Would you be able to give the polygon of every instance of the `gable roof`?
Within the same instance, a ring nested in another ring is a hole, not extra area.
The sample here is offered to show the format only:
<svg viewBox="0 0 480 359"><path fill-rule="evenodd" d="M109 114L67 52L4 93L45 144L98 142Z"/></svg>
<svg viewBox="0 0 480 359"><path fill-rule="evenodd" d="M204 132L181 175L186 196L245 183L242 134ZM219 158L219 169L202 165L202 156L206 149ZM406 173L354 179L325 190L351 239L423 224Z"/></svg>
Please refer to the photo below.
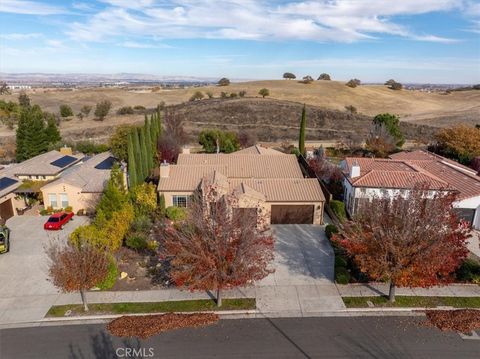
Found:
<svg viewBox="0 0 480 359"><path fill-rule="evenodd" d="M266 155L283 155L285 154L281 152L271 148L264 147L258 144L257 145L251 146L241 150L232 153L229 155L242 155L247 154Z"/></svg>
<svg viewBox="0 0 480 359"><path fill-rule="evenodd" d="M303 175L295 155L280 154L272 154L264 148L260 149L248 148L249 153L215 154L180 154L176 165L170 165L168 177L161 177L158 186L158 192L193 192L205 181L213 182L238 196L247 196L252 198L274 202L313 202L326 201L317 179L305 179Z"/></svg>
<svg viewBox="0 0 480 359"><path fill-rule="evenodd" d="M82 193L102 193L110 177L111 167L113 163L113 155L109 152L105 152L96 155L73 167L66 170L61 176L61 177L49 183L42 187L42 190L55 185L63 183L71 185L80 189Z"/></svg>
<svg viewBox="0 0 480 359"><path fill-rule="evenodd" d="M241 155L223 154L180 154L178 158L176 167L185 165L189 166L203 165L218 166L225 169L219 171L229 178L304 178L295 155L251 155L245 154Z"/></svg>
<svg viewBox="0 0 480 359"><path fill-rule="evenodd" d="M82 155L67 155L55 150L41 154L15 165L14 176L36 176L40 175L49 176L55 176L70 167L81 161L84 156Z"/></svg>

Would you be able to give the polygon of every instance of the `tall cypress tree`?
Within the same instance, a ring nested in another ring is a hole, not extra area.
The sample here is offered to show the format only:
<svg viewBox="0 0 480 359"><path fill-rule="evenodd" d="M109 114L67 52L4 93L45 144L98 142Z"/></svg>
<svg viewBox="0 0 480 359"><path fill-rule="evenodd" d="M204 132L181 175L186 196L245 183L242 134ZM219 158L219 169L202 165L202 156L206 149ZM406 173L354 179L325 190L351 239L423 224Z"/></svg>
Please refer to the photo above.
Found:
<svg viewBox="0 0 480 359"><path fill-rule="evenodd" d="M162 134L161 118L161 114L160 109L157 109L157 122L156 126L158 130L157 134L157 138L160 138Z"/></svg>
<svg viewBox="0 0 480 359"><path fill-rule="evenodd" d="M145 178L144 176L143 178L143 168L141 152L141 148L139 140L138 130L139 129L136 128L132 129L132 141L136 165L136 176L137 184L141 183Z"/></svg>
<svg viewBox="0 0 480 359"><path fill-rule="evenodd" d="M299 140L299 148L300 154L304 156L305 154L305 140L306 120L306 111L305 104L304 104L302 112L300 127Z"/></svg>
<svg viewBox="0 0 480 359"><path fill-rule="evenodd" d="M141 127L139 130L139 141L141 148L141 152L143 164L142 168L143 174L142 178L144 179L148 177L150 174L150 169L148 165L148 155L146 143L145 128L146 127Z"/></svg>
<svg viewBox="0 0 480 359"><path fill-rule="evenodd" d="M151 125L150 121L146 120L145 123L144 129L145 139L146 150L147 158L148 172L150 173L153 168L153 149L151 137Z"/></svg>
<svg viewBox="0 0 480 359"><path fill-rule="evenodd" d="M131 131L128 135L127 145L128 159L128 165L129 183L130 189L138 184L137 173L136 161L134 149L133 138L132 133Z"/></svg>
<svg viewBox="0 0 480 359"><path fill-rule="evenodd" d="M56 124L55 119L53 116L49 116L47 120L47 126L45 130L46 141L47 140L49 144L53 144L57 143L61 141L61 136Z"/></svg>

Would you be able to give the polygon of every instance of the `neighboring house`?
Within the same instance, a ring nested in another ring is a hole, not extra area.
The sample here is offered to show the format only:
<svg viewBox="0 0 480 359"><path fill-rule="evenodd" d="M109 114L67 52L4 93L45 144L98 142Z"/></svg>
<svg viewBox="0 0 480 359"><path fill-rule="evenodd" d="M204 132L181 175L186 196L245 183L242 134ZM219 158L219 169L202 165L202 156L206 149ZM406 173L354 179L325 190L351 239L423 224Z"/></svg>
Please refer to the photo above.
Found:
<svg viewBox="0 0 480 359"><path fill-rule="evenodd" d="M431 192L446 191L454 191L457 196L454 206L460 217L471 223L474 228L480 229L480 178L474 170L456 162L426 151L420 150L411 152L402 152L392 155L390 159L364 158L347 158L342 163L342 168L344 172L344 197L346 208L350 215L355 214L361 202L374 196L385 197L391 197L400 193L406 193L416 185L426 185Z"/></svg>
<svg viewBox="0 0 480 359"><path fill-rule="evenodd" d="M84 155L73 155L70 149L63 149L59 151L54 150L34 157L15 165L14 175L20 180L47 181L55 179L64 171L70 167L78 163L83 159Z"/></svg>
<svg viewBox="0 0 480 359"><path fill-rule="evenodd" d="M72 155L70 148L63 148L59 151L52 151L39 155L20 163L6 166L0 170L0 222L5 221L11 217L17 215L17 208L25 207L25 202L18 197L18 190L24 180L39 181L45 181L52 180L60 176L63 171L80 162L83 156Z"/></svg>
<svg viewBox="0 0 480 359"><path fill-rule="evenodd" d="M268 222L273 224L284 223L300 223L319 224L323 223L323 208L325 200L317 179L304 178L295 155L289 155L270 149L259 146L253 146L246 149L229 154L192 154L184 153L180 154L176 165L164 163L160 165L160 175L158 189L159 193L164 195L166 206L188 207L190 199L194 192L203 188L208 184L214 185L220 195L233 195L238 201L238 208L262 208Z"/></svg>
<svg viewBox="0 0 480 359"><path fill-rule="evenodd" d="M82 209L87 212L93 211L97 204L110 177L110 173L115 160L110 152L105 152L86 159L80 163L70 168L54 181L50 182L41 188L45 208L49 207L56 209L71 207L73 211L77 212Z"/></svg>

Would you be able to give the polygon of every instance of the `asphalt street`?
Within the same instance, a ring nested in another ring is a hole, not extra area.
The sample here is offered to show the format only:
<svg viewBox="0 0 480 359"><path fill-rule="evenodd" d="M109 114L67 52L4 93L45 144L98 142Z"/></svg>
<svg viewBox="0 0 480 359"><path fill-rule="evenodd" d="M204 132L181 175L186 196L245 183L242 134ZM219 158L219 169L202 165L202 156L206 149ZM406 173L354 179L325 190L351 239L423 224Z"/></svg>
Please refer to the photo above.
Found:
<svg viewBox="0 0 480 359"><path fill-rule="evenodd" d="M143 340L112 337L107 333L103 324L85 325L49 326L0 330L0 358L5 359L44 358L52 359L63 358L85 359L90 358L102 359L107 358L383 358L480 358L480 340L464 340L456 333L444 332L421 325L423 317L338 317L336 318L300 318L223 320L212 326L196 329L183 329L165 333Z"/></svg>

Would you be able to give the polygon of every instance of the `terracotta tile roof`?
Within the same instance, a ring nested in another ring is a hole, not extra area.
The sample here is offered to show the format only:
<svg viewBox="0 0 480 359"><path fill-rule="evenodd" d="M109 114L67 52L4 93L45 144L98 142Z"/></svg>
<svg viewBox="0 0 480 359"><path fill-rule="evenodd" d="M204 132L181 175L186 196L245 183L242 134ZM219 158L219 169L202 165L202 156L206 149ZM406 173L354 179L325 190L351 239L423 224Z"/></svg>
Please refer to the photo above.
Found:
<svg viewBox="0 0 480 359"><path fill-rule="evenodd" d="M361 187L380 188L411 188L416 184L426 183L432 189L441 189L457 191L459 200L480 196L480 177L475 175L473 170L452 161L426 151L414 151L403 155L399 153L392 155L393 159L355 158L346 158L343 169L346 177L353 186ZM349 178L349 170L355 161L360 165L360 177Z"/></svg>
<svg viewBox="0 0 480 359"><path fill-rule="evenodd" d="M418 162L423 161L439 161L449 165L457 167L461 170L466 171L475 175L476 175L476 171L455 161L446 158L428 151L422 150L417 150L413 151L405 151L390 155L390 158L397 160L418 161Z"/></svg>
<svg viewBox="0 0 480 359"><path fill-rule="evenodd" d="M229 178L304 178L295 155L245 155L217 154L180 154L177 163L176 167L184 165L200 165L223 166L227 169L219 171Z"/></svg>

